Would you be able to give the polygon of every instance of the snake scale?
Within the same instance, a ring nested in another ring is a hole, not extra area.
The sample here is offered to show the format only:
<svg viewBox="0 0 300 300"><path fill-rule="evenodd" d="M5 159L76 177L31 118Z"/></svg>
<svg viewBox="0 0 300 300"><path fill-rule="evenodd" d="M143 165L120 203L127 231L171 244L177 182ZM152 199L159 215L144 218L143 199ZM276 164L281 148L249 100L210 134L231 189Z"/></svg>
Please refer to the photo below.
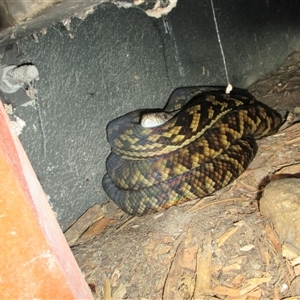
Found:
<svg viewBox="0 0 300 300"><path fill-rule="evenodd" d="M175 90L171 95L164 110L137 110L120 117L110 122L107 127L107 138L112 150L106 162L107 173L103 178L102 185L107 194L122 210L131 215L143 215L147 213L155 212L183 202L206 196L226 186L243 173L254 157L257 151L257 144L255 140L276 133L283 122L281 116L277 111L258 101L246 90L234 88L229 95L225 93L225 87L188 87ZM170 119L160 125L150 128L146 128L141 125L142 115L154 113L171 114Z"/></svg>

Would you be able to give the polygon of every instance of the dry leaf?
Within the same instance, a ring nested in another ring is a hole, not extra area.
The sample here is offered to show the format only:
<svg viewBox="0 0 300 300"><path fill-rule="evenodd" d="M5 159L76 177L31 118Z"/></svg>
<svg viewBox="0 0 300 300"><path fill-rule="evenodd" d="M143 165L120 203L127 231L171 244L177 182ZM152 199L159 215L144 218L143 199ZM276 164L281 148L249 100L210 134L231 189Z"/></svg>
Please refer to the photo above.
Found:
<svg viewBox="0 0 300 300"><path fill-rule="evenodd" d="M211 235L209 232L206 238L203 243L203 249L202 251L198 250L197 259L197 274L194 293L194 299L198 299L203 295L208 294L211 290L211 262L212 258L211 241Z"/></svg>
<svg viewBox="0 0 300 300"><path fill-rule="evenodd" d="M271 257L270 253L266 250L265 252L264 250L263 257L267 266L269 266L270 265Z"/></svg>
<svg viewBox="0 0 300 300"><path fill-rule="evenodd" d="M275 287L274 288L273 293L274 297L273 295L273 300L280 300L280 297L278 289Z"/></svg>
<svg viewBox="0 0 300 300"><path fill-rule="evenodd" d="M295 258L291 261L292 266L294 266L300 264L300 256L299 256Z"/></svg>
<svg viewBox="0 0 300 300"><path fill-rule="evenodd" d="M233 287L240 287L243 283L245 279L243 274L238 274L232 281L231 283Z"/></svg>
<svg viewBox="0 0 300 300"><path fill-rule="evenodd" d="M231 297L235 297L235 298L239 296L240 294L240 293L239 289L235 288L231 288L224 286L220 286L220 285L218 286L212 291L216 294L221 295L225 295Z"/></svg>
<svg viewBox="0 0 300 300"><path fill-rule="evenodd" d="M218 247L221 247L229 238L230 237L239 229L239 227L235 227L231 229L225 233L219 238L217 243Z"/></svg>
<svg viewBox="0 0 300 300"><path fill-rule="evenodd" d="M133 222L135 220L136 220L137 217L135 216L133 217L128 217L130 218L126 220L122 225L117 228L116 233L122 230L127 226Z"/></svg>
<svg viewBox="0 0 300 300"><path fill-rule="evenodd" d="M113 299L124 299L124 295L125 296L127 292L126 288L131 285L127 283L128 284L121 284L113 294Z"/></svg>
<svg viewBox="0 0 300 300"><path fill-rule="evenodd" d="M165 300L182 299L182 292L189 292L187 287L191 284L183 285L182 282L182 276L184 273L183 263L183 259L185 247L187 245L191 242L191 236L189 231L185 240L178 245L177 250L174 257L168 274L165 283L163 291L163 299Z"/></svg>
<svg viewBox="0 0 300 300"><path fill-rule="evenodd" d="M215 264L217 265L213 265L211 268L211 274L215 274L216 273L221 269L222 269L222 264Z"/></svg>
<svg viewBox="0 0 300 300"><path fill-rule="evenodd" d="M112 300L111 289L110 280L107 278L106 278L104 283L103 290L103 299L106 300Z"/></svg>
<svg viewBox="0 0 300 300"><path fill-rule="evenodd" d="M266 276L268 277L255 278L251 278L247 280L247 284L252 285L260 285L260 284L269 282L272 278L272 276Z"/></svg>
<svg viewBox="0 0 300 300"><path fill-rule="evenodd" d="M196 267L196 265L197 249L194 245L193 247L185 248L183 249L182 266L183 268L187 268L187 269L195 271Z"/></svg>
<svg viewBox="0 0 300 300"><path fill-rule="evenodd" d="M281 246L279 240L279 239L273 229L267 224L266 223L265 230L271 241L274 247L278 254L279 253L281 252Z"/></svg>
<svg viewBox="0 0 300 300"><path fill-rule="evenodd" d="M111 277L111 286L113 287L117 286L117 282L121 275L120 269L118 268L116 268L113 273Z"/></svg>
<svg viewBox="0 0 300 300"><path fill-rule="evenodd" d="M90 227L86 232L84 232L80 238L80 240L83 239L88 239L94 237L99 234L107 227L110 222L110 220L106 218L103 218L97 221L93 224Z"/></svg>
<svg viewBox="0 0 300 300"><path fill-rule="evenodd" d="M255 289L260 285L258 284L253 284L255 285L250 285L245 287L241 289L240 290L240 295L245 295L249 293Z"/></svg>
<svg viewBox="0 0 300 300"><path fill-rule="evenodd" d="M237 263L227 266L225 266L222 270L223 273L225 273L229 271L236 270L240 270L241 268L242 267L238 264Z"/></svg>
<svg viewBox="0 0 300 300"><path fill-rule="evenodd" d="M95 222L103 218L105 216L104 215L101 208L99 204L97 204L87 210L68 230L64 233L65 237L68 242L69 245L72 246L76 244L76 242L81 235Z"/></svg>
<svg viewBox="0 0 300 300"><path fill-rule="evenodd" d="M161 232L152 232L148 234L149 243L154 244L168 244L174 242L174 237L172 235Z"/></svg>
<svg viewBox="0 0 300 300"><path fill-rule="evenodd" d="M247 294L239 296L240 297L235 298L229 297L231 298L226 298L226 300L228 299L229 300L266 300L262 298L261 299L262 291L261 289L257 289L253 291L252 291Z"/></svg>

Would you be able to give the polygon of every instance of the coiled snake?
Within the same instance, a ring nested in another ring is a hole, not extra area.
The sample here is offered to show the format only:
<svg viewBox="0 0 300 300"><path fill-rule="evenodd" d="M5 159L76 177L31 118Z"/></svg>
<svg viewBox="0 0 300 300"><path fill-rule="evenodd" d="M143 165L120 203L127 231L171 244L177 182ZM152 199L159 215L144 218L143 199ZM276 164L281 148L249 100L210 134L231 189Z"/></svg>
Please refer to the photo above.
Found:
<svg viewBox="0 0 300 300"><path fill-rule="evenodd" d="M141 120L145 114L153 113L154 110L138 110L125 115L110 122L107 127L107 137L112 149L106 163L107 173L103 178L102 184L106 193L122 210L131 215L140 215L161 210L182 202L206 196L226 186L240 175L248 166L257 152L257 145L255 140L276 133L282 122L281 115L277 112L254 98L250 93L245 90L234 88L230 94L225 94L225 87L188 87L175 90L171 95L166 107L162 110L154 111L167 120L160 125L148 128L141 125Z"/></svg>

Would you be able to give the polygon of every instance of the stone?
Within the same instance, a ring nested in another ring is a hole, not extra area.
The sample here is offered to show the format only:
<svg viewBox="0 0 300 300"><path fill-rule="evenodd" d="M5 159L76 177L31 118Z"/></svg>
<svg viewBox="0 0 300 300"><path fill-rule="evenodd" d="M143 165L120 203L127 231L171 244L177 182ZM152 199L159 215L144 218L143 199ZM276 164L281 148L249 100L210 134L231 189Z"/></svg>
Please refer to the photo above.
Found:
<svg viewBox="0 0 300 300"><path fill-rule="evenodd" d="M298 251L298 256L300 253L300 217L299 219L300 211L300 178L286 178L284 179L276 180L267 185L260 201L260 210L263 215L270 219L279 237L282 244L287 243L291 245Z"/></svg>

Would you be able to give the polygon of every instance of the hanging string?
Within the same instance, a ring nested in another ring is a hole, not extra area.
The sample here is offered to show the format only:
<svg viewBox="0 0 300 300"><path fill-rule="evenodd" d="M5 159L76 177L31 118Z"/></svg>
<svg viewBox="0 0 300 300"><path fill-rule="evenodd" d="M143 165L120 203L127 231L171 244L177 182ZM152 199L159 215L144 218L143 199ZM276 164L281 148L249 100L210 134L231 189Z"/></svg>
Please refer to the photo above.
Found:
<svg viewBox="0 0 300 300"><path fill-rule="evenodd" d="M216 31L220 48L223 60L224 66L227 82L226 94L229 94L232 89L232 85L230 84L227 67L226 61L222 45L219 32L217 21L216 17L215 12L213 1L214 0L210 0L213 14L213 16L215 24Z"/></svg>

